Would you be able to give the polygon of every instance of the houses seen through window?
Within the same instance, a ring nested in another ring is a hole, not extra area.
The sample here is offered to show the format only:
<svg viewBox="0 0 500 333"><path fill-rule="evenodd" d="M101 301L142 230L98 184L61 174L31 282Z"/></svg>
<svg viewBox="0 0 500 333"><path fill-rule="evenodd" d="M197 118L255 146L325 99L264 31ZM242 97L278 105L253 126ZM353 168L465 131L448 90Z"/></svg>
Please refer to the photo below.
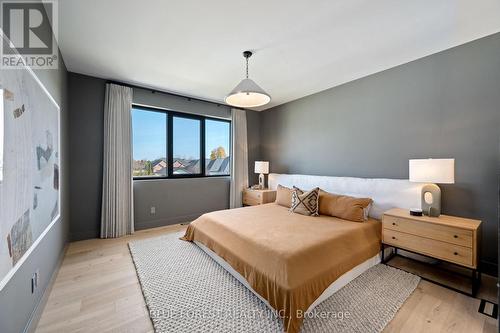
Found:
<svg viewBox="0 0 500 333"><path fill-rule="evenodd" d="M230 121L222 120L201 116L184 114L176 112L134 106L132 110L133 150L133 179L158 178L165 178L170 177L174 178L212 176L222 176L230 174Z"/></svg>
<svg viewBox="0 0 500 333"><path fill-rule="evenodd" d="M173 116L173 174L200 174L201 170L200 161L200 132L201 122L199 119L195 119Z"/></svg>
<svg viewBox="0 0 500 333"><path fill-rule="evenodd" d="M211 120L207 119L205 122L205 133L206 137L205 142L205 150L206 154L205 163L206 164L205 171L205 175L226 175L230 173L230 130L230 123L226 121Z"/></svg>
<svg viewBox="0 0 500 333"><path fill-rule="evenodd" d="M133 108L132 113L133 154L133 177L159 177L167 175L167 163L166 165L167 139L167 115L162 112L156 112Z"/></svg>

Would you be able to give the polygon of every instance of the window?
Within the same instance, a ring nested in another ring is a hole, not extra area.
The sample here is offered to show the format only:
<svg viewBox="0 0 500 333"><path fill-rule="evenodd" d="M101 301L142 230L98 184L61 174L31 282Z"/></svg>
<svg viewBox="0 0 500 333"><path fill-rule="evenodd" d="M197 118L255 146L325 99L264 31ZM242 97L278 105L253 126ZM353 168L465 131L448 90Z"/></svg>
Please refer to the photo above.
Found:
<svg viewBox="0 0 500 333"><path fill-rule="evenodd" d="M165 177L167 174L167 150L166 141L167 117L166 113L134 108L132 110L133 151L133 177Z"/></svg>
<svg viewBox="0 0 500 333"><path fill-rule="evenodd" d="M133 152L133 178L138 179L173 178L215 176L226 176L230 174L230 121L158 109L134 106L132 110Z"/></svg>
<svg viewBox="0 0 500 333"><path fill-rule="evenodd" d="M173 175L201 174L200 158L201 150L200 140L201 120L175 116L173 118Z"/></svg>
<svg viewBox="0 0 500 333"><path fill-rule="evenodd" d="M205 175L230 175L230 123L227 121L222 121L209 119L205 119L205 151L206 155L205 162Z"/></svg>

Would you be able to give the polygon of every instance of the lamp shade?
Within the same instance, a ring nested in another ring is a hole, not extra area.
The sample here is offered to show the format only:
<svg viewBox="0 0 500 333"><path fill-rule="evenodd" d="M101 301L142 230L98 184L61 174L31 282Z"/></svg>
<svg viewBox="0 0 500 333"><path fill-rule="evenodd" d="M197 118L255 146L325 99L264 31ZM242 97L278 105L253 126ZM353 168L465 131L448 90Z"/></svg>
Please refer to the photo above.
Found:
<svg viewBox="0 0 500 333"><path fill-rule="evenodd" d="M455 182L454 175L454 159L409 159L409 180L412 182L438 183L445 184L452 184Z"/></svg>
<svg viewBox="0 0 500 333"><path fill-rule="evenodd" d="M254 172L260 174L268 174L269 172L269 162L267 161L255 161L255 167Z"/></svg>
<svg viewBox="0 0 500 333"><path fill-rule="evenodd" d="M226 97L225 102L230 105L240 107L256 107L264 105L270 102L271 98L265 91L252 80L248 78L244 78Z"/></svg>

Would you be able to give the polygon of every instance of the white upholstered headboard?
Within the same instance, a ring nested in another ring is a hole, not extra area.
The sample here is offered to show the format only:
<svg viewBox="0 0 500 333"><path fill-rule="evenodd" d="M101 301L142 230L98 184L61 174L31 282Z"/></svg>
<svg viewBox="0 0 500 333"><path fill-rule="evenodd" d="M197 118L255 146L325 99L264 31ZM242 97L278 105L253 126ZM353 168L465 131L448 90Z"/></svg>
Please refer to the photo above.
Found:
<svg viewBox="0 0 500 333"><path fill-rule="evenodd" d="M412 183L407 180L397 179L369 178L339 177L285 174L279 174L271 173L269 176L269 189L276 189L278 184L289 187L296 186L302 189L307 190L318 187L328 192L353 196L358 197L367 197L372 198L374 202L370 211L369 215L374 218L380 219L384 211L397 207L407 209L421 207L421 189L424 184L420 183Z"/></svg>

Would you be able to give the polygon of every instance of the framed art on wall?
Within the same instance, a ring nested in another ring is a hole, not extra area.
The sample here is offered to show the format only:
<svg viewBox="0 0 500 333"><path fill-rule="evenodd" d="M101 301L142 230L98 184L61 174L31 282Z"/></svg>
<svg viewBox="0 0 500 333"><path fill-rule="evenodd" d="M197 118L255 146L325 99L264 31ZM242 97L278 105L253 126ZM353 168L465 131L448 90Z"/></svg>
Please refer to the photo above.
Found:
<svg viewBox="0 0 500 333"><path fill-rule="evenodd" d="M31 69L26 66L16 69L0 68L0 290L48 231L60 218L60 173L60 110L59 106ZM2 39L7 38L2 34Z"/></svg>

